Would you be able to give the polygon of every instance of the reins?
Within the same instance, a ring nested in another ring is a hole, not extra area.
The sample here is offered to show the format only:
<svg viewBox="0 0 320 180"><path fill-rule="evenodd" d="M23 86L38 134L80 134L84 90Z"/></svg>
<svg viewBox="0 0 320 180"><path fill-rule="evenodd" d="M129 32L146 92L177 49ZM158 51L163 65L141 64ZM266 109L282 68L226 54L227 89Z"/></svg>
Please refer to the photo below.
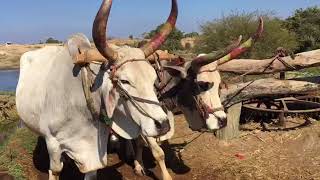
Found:
<svg viewBox="0 0 320 180"><path fill-rule="evenodd" d="M158 119L156 119L146 111L145 110L138 102L141 102L151 104L157 105L161 107L162 105L162 104L155 101L150 100L141 98L134 96L130 95L122 86L118 81L117 85L118 83L117 87L121 96L126 100L130 101L136 108L137 110L145 116L150 118L151 119L156 121Z"/></svg>

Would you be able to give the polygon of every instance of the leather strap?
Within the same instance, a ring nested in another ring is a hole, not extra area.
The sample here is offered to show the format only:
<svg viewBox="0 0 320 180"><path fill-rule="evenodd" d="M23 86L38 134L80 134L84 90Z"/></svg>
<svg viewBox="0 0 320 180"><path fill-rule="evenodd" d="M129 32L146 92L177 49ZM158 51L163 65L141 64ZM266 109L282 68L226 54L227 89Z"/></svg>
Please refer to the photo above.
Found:
<svg viewBox="0 0 320 180"><path fill-rule="evenodd" d="M91 91L91 86L94 80L93 79L92 71L91 70L89 66L89 65L82 67L81 72L81 76L83 88L84 93L88 108L90 111L94 119L94 120L98 120L104 123L109 126L111 126L113 120L108 117L104 107L103 102L101 102L100 110L98 110L95 108L95 104L92 92Z"/></svg>

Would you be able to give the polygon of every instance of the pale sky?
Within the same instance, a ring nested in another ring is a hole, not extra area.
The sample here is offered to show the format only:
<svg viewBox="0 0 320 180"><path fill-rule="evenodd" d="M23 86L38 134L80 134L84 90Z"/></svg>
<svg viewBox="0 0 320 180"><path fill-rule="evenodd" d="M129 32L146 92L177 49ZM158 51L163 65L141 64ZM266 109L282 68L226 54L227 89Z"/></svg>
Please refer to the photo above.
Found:
<svg viewBox="0 0 320 180"><path fill-rule="evenodd" d="M8 41L19 43L36 43L49 37L53 37L63 41L72 34L79 32L85 33L91 39L91 28L94 17L99 6L102 0L9 0L2 0L0 7L0 43ZM226 0L222 1L212 0L178 0L179 6L179 15L177 25L179 29L185 32L199 31L199 26L208 21L219 18L223 15L229 15L232 11L243 12L251 12L256 10L263 11L274 11L278 17L285 18L293 14L295 9L316 6L320 6L320 0ZM140 37L142 33L150 31L165 21L169 13L171 4L171 0L114 0L113 7L111 13L109 27L109 34L114 37L121 37L126 38L131 34L136 37Z"/></svg>

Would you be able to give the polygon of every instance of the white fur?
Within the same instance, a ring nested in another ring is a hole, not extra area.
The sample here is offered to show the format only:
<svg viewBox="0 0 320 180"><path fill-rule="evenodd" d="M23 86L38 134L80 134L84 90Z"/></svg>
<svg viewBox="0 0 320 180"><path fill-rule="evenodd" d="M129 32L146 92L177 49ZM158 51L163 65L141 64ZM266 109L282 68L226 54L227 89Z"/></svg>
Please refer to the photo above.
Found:
<svg viewBox="0 0 320 180"><path fill-rule="evenodd" d="M103 123L93 120L84 96L80 75L74 77L73 73L74 63L68 51L65 47L58 47L50 46L38 50L25 53L21 58L21 67L19 81L16 93L16 101L18 113L26 126L45 138L50 158L50 179L57 179L56 174L62 170L61 153L65 152L68 156L74 160L81 172L86 173L90 172L103 168L107 165L107 145L109 133L108 127ZM147 136L157 136L158 132L154 121L140 113L132 103L121 99L115 103L116 108L114 114L114 123L113 128L119 134L129 138L134 138L138 136L140 132ZM153 87L156 76L154 69L146 62L133 62L121 67L116 74L119 79L123 78L133 83L133 88L124 84L124 87L131 95L158 102L157 97L153 91ZM139 49L124 47L114 47L121 57L120 62L129 59L141 59L145 58L143 52ZM151 104L136 102L147 112L154 117L153 118L161 123L168 119L161 107ZM105 72L103 84L100 89L93 93L94 98L97 103L101 103L101 99L105 100L106 106L108 106L106 99L104 92L110 91L112 87L112 83L108 80L108 74ZM93 66L94 71L100 68Z"/></svg>
<svg viewBox="0 0 320 180"><path fill-rule="evenodd" d="M207 105L213 109L219 108L222 107L221 101L219 95L219 86L221 82L221 78L219 72L217 71L213 71L215 72L204 72L197 75L197 81L200 81L212 83L215 85L212 88L207 91L204 92L199 95L206 105ZM221 119L226 119L226 113L223 111L218 111L213 113L215 114L210 114L208 119L206 121L207 128L212 130L219 129L218 121L217 116ZM211 70L216 69L218 63L214 62L202 67L201 67L200 71Z"/></svg>

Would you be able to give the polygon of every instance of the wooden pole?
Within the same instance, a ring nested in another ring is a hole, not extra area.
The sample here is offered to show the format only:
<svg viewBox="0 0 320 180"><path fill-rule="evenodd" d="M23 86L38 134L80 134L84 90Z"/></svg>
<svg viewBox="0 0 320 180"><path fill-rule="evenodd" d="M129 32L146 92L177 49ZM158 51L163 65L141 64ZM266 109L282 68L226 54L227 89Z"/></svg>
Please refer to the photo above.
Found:
<svg viewBox="0 0 320 180"><path fill-rule="evenodd" d="M217 137L220 139L225 140L229 140L238 137L240 134L239 128L240 114L241 116L242 103L238 103L228 108L227 113L227 125L226 127L222 129L217 131Z"/></svg>
<svg viewBox="0 0 320 180"><path fill-rule="evenodd" d="M311 67L315 67L320 66L320 49L316 50L302 53L296 55L295 59L293 59L289 56L281 58L282 60L272 58L270 59L259 60L247 59L236 59L228 62L222 65L218 66L218 69L223 72L228 72L238 74L245 74L245 73L249 75L266 74L281 72L296 70L298 70Z"/></svg>
<svg viewBox="0 0 320 180"><path fill-rule="evenodd" d="M271 79L261 79L252 81L244 83L229 85L227 89L222 89L220 98L223 103L225 107L229 107L240 102L251 99L265 96L272 97L276 97L280 95L295 94L305 94L311 92L320 91L320 84L316 83L302 81L296 80L281 80L275 79L269 78Z"/></svg>

